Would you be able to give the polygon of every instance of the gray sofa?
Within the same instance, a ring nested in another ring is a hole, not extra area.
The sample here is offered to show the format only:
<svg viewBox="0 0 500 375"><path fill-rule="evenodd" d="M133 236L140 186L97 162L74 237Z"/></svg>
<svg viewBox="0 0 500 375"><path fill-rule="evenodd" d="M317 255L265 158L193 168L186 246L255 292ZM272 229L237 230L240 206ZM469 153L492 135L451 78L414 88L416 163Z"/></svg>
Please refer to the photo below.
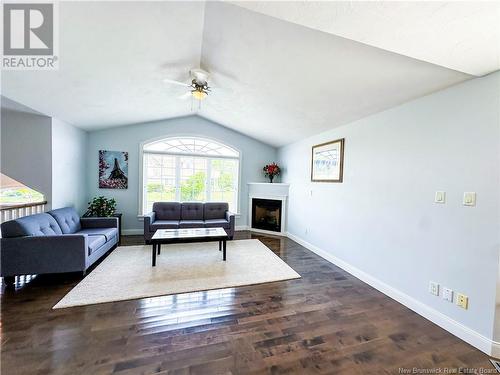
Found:
<svg viewBox="0 0 500 375"><path fill-rule="evenodd" d="M119 242L118 219L114 217L104 218L80 218L73 208L61 208L44 213L28 216L2 223L1 228L2 235L0 252L1 264L0 272L1 276L11 278L17 275L74 272L85 272L90 266Z"/></svg>
<svg viewBox="0 0 500 375"><path fill-rule="evenodd" d="M234 237L235 217L233 213L229 212L228 203L222 202L209 202L205 203L191 202L154 202L152 211L144 216L144 239L148 243L157 229L199 228L209 228L220 227L224 228L230 239Z"/></svg>

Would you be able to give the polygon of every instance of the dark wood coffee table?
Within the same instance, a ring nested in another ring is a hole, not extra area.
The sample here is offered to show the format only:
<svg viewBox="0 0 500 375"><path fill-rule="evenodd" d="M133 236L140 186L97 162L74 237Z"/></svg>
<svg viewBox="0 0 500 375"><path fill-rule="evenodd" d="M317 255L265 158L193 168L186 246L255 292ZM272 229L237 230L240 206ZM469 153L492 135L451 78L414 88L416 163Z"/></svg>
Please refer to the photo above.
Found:
<svg viewBox="0 0 500 375"><path fill-rule="evenodd" d="M219 251L223 251L223 260L226 261L226 241L228 240L228 236L224 229L218 227L216 228L196 228L174 229L158 229L154 234L151 240L152 246L152 267L156 266L156 258L161 252L161 245L164 244L194 242L198 242L219 241Z"/></svg>

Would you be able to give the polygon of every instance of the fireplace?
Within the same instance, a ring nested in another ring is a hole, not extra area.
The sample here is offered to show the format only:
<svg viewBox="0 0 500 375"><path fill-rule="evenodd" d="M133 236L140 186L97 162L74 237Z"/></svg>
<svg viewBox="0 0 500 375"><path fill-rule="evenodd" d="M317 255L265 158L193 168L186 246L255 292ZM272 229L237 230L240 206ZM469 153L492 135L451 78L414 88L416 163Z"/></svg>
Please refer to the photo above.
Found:
<svg viewBox="0 0 500 375"><path fill-rule="evenodd" d="M282 200L269 199L257 198L252 198L252 228L276 232L281 232L282 212Z"/></svg>
<svg viewBox="0 0 500 375"><path fill-rule="evenodd" d="M286 236L287 230L287 204L289 193L289 184L285 183L271 183L253 182L248 184L248 225L250 230L255 232L272 234L275 235Z"/></svg>

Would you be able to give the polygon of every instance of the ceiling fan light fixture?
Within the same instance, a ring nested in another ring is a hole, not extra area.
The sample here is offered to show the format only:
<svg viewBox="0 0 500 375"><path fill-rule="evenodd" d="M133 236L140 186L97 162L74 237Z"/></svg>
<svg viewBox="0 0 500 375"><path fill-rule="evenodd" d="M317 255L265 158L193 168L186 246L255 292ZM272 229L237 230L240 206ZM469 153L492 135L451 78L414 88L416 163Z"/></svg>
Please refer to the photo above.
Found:
<svg viewBox="0 0 500 375"><path fill-rule="evenodd" d="M192 93L193 98L197 100L201 101L206 98L207 94L206 92L199 90L193 90Z"/></svg>

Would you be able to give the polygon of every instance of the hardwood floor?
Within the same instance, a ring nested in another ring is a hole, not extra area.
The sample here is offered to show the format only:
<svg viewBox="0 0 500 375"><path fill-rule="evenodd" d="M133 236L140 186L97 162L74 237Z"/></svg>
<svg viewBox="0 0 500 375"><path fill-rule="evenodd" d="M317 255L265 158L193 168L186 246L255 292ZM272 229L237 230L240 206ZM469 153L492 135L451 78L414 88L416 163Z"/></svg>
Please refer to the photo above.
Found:
<svg viewBox="0 0 500 375"><path fill-rule="evenodd" d="M40 374L266 374L370 374L399 373L403 367L412 373L413 368L480 368L493 369L487 356L291 240L252 235L247 232L237 232L237 238L258 238L269 247L301 275L302 279L251 286L56 310L51 309L82 277L77 275L40 276L21 280L15 289L2 287L1 368L3 375ZM124 237L123 245L141 244L142 236Z"/></svg>

